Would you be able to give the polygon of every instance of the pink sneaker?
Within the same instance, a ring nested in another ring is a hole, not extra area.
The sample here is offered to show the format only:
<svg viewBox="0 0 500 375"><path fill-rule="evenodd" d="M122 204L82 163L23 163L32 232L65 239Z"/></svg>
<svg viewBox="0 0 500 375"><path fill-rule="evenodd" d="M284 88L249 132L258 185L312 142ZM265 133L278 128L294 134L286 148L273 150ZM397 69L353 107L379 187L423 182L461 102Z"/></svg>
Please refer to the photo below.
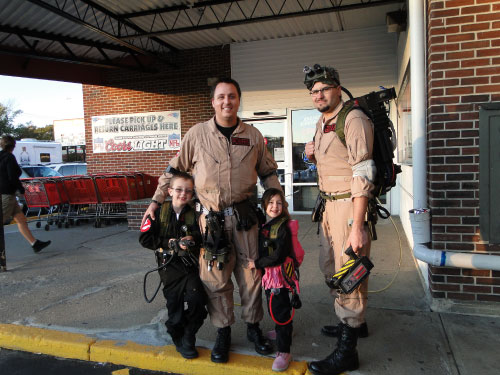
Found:
<svg viewBox="0 0 500 375"><path fill-rule="evenodd" d="M276 358L273 363L272 370L278 372L286 371L289 366L289 364L292 359L292 357L290 353L286 353L278 352L276 356Z"/></svg>

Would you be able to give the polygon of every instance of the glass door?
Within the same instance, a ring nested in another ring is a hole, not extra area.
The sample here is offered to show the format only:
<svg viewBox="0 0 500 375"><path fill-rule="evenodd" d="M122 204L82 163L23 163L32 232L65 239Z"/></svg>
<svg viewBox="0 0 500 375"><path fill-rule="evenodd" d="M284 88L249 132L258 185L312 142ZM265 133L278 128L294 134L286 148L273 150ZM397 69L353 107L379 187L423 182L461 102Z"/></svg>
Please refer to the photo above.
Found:
<svg viewBox="0 0 500 375"><path fill-rule="evenodd" d="M315 165L306 158L304 152L305 144L313 140L315 132L316 124L321 114L315 109L290 109L288 112L288 129L290 142L287 143L288 149L288 153L291 161L287 175L289 188L293 193L289 203L290 211L297 212L310 212L314 206L318 192L317 181L317 170Z"/></svg>
<svg viewBox="0 0 500 375"><path fill-rule="evenodd" d="M278 164L278 177L286 196L289 190L287 188L285 184L285 178L287 166L285 152L285 146L286 142L285 137L286 133L285 128L287 124L286 119L265 119L261 120L244 120L245 123L252 125L259 130L262 134L268 150ZM257 185L257 196L259 201L264 191L259 182Z"/></svg>

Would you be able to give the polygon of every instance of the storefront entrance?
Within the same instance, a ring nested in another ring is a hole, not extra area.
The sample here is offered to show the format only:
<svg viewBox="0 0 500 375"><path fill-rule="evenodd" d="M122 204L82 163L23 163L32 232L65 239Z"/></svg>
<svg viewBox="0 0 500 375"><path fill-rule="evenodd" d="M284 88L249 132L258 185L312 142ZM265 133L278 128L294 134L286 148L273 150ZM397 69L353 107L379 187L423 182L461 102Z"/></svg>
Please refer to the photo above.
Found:
<svg viewBox="0 0 500 375"><path fill-rule="evenodd" d="M263 134L269 151L273 156L278 165L278 176L281 184L284 189L290 213L310 212L314 205L318 191L317 184L317 174L315 166L304 159L303 153L305 144L312 140L316 122L320 114L316 109L288 109L287 118L259 119L244 119L245 122L254 126ZM259 198L262 194L263 190L260 184L257 188Z"/></svg>

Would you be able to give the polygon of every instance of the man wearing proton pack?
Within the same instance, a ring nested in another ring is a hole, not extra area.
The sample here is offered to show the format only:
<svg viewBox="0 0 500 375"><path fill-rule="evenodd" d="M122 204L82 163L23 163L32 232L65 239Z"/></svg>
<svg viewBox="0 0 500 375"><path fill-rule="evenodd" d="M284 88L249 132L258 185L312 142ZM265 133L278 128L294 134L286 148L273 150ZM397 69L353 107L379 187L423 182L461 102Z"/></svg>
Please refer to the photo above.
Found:
<svg viewBox="0 0 500 375"><path fill-rule="evenodd" d="M218 328L216 341L211 354L211 361L218 363L228 362L231 339L231 326L234 322L233 284L230 277L233 273L239 288L242 310L242 318L247 324L247 339L254 343L256 352L265 355L273 351L271 344L263 335L258 323L263 317L261 290L261 275L259 270L248 268L248 262L258 260L258 221L256 208L251 201L258 177L266 189L272 187L281 189L276 173L277 165L266 147L263 136L257 129L242 122L237 116L241 95L239 84L231 78L221 78L212 86L211 101L216 116L206 122L195 125L184 136L179 154L170 160L168 168L160 178L157 190L143 220L149 215L154 219L154 212L165 199L170 178L178 171L188 172L194 177L196 194L201 204L200 228L203 238L203 248L200 255L200 276L208 296L208 309L212 324Z"/></svg>
<svg viewBox="0 0 500 375"><path fill-rule="evenodd" d="M360 109L353 109L346 114L342 111L343 105L339 75L334 68L317 65L312 68L304 67L305 78L304 82L311 96L314 105L322 114L317 124L313 140L305 145L305 153L308 159L316 164L318 172L318 183L321 195L325 201L321 229L320 268L327 280L351 258L344 253L350 246L358 256L369 256L371 240L366 222L367 206L374 185L375 165L372 159L374 135L373 123ZM338 337L337 347L325 360L309 362L309 370L316 375L333 375L348 371L356 370L359 366L358 354L356 349L358 337L366 337L367 333L365 314L367 302L367 280L350 294L345 294L333 289L330 294L335 297L334 308L340 323L336 326L326 326L321 330L324 335ZM339 138L337 125L343 126L344 140Z"/></svg>

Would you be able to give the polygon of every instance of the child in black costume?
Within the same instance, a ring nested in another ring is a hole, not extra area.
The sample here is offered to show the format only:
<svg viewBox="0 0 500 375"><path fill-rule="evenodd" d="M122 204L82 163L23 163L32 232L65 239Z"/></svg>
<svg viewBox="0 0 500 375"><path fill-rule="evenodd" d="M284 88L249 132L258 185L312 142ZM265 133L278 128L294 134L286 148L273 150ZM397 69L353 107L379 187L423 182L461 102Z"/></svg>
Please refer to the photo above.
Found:
<svg viewBox="0 0 500 375"><path fill-rule="evenodd" d="M201 236L198 225L196 212L190 202L193 196L194 180L188 173L181 172L172 177L168 191L173 201L166 201L155 213L155 221L148 217L141 228L140 242L142 246L156 251L158 265L167 265L158 271L163 284L163 294L167 301L168 319L165 324L178 352L185 358L189 359L198 357L198 353L195 347L195 336L207 315L206 306L206 295L199 277L198 261Z"/></svg>
<svg viewBox="0 0 500 375"><path fill-rule="evenodd" d="M275 327L278 352L272 367L273 371L286 371L292 358L290 352L293 328L291 313L292 307L289 295L289 288L281 273L281 266L293 261L292 235L287 223L290 218L285 205L285 198L282 191L271 187L262 195L262 206L266 214L266 222L261 228L259 234L259 259L254 262L250 262L249 266L264 270L265 272L262 282L267 299L268 310L275 322L279 322ZM269 303L271 299L272 305L269 311ZM274 235L270 234L274 231Z"/></svg>

